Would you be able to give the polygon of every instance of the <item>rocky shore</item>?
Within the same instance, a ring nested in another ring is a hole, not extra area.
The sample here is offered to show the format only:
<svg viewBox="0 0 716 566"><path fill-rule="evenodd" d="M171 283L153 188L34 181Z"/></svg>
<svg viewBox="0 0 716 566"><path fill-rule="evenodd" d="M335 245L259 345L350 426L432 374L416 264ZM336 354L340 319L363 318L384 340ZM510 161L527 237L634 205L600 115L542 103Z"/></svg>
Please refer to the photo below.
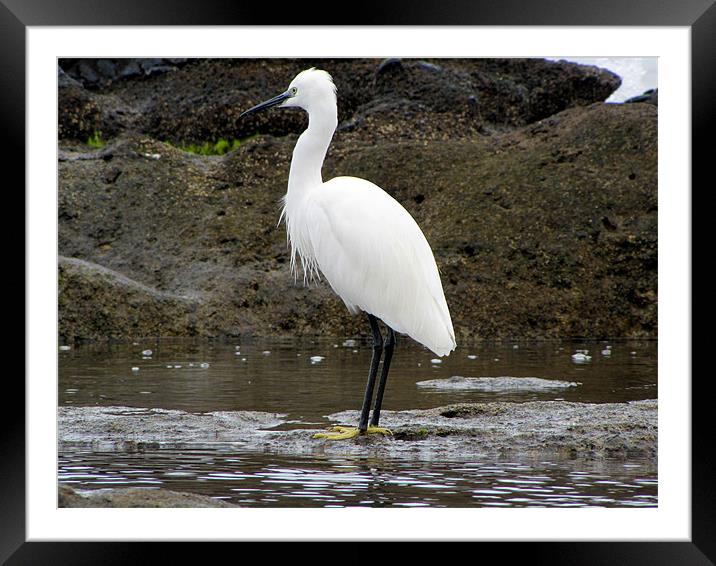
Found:
<svg viewBox="0 0 716 566"><path fill-rule="evenodd" d="M644 100L622 105L602 102L620 85L619 77L598 68L533 59L449 60L155 60L61 60L59 74L59 333L62 341L149 336L204 336L333 334L353 336L365 331L362 319L352 317L323 281L306 288L290 274L285 232L277 223L293 146L307 119L301 112L273 111L239 120L241 111L281 91L299 70L315 65L331 72L338 87L339 125L324 168L324 178L351 174L373 180L400 201L417 220L434 250L458 339L509 337L547 338L657 337L657 106ZM186 148L217 144L222 139L234 149L221 155L205 155Z"/></svg>
<svg viewBox="0 0 716 566"><path fill-rule="evenodd" d="M59 451L82 449L129 452L165 448L229 447L243 450L296 455L339 454L421 458L475 458L515 455L549 457L634 457L657 459L657 400L644 400L635 402L594 404L559 401L466 403L421 410L383 411L381 425L390 428L392 436L371 435L351 441L333 441L311 438L319 429L294 423L288 429L283 415L250 411L198 413L159 409L135 409L127 407L58 407ZM335 424L354 425L358 419L358 411L344 411L327 417Z"/></svg>
<svg viewBox="0 0 716 566"><path fill-rule="evenodd" d="M222 500L198 494L163 489L129 488L111 488L88 491L76 490L67 485L60 485L58 489L58 507L103 508L107 507L130 508L203 508L207 507L232 508L237 506Z"/></svg>
<svg viewBox="0 0 716 566"><path fill-rule="evenodd" d="M390 428L392 436L371 435L348 441L333 441L313 438L313 434L322 430L306 423L288 422L284 415L251 411L192 413L185 411L114 406L102 407L81 407L63 406L58 409L58 448L60 453L82 451L117 452L126 454L152 452L164 449L185 450L227 450L306 458L343 457L387 460L392 459L431 462L443 459L447 461L518 459L533 461L631 461L636 459L649 468L657 466L657 400L645 400L625 403L592 404L555 401L516 403L502 402L454 404L430 409L383 412L381 424ZM155 487L76 489L67 484L59 484L58 507L231 507L235 505L210 496ZM328 416L329 422L353 425L358 417L358 411L344 411Z"/></svg>

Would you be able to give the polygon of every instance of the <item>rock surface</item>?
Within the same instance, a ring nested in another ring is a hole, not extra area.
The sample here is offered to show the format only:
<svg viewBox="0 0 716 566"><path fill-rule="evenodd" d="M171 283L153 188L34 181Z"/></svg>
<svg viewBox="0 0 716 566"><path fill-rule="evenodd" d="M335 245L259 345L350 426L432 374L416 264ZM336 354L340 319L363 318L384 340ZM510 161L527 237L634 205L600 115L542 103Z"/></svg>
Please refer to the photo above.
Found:
<svg viewBox="0 0 716 566"><path fill-rule="evenodd" d="M86 336L101 330L109 337L117 328L124 328L130 334L168 335L190 333L197 323L196 313L198 301L190 296L178 295L156 289L130 279L120 273L87 261L59 256L58 261L59 309L67 315L60 318L60 335L76 332Z"/></svg>
<svg viewBox="0 0 716 566"><path fill-rule="evenodd" d="M330 70L338 86L340 123L324 167L324 178L354 174L374 181L400 201L417 220L434 250L458 340L468 337L656 337L657 328L657 107L650 104L603 104L620 83L616 75L591 67L537 60L193 60L156 72L114 78L90 84L77 63L62 61L68 74L60 83L59 244L60 262L60 333L63 340L152 336L201 336L333 334L357 335L365 332L363 318L351 317L324 281L304 289L289 272L285 230L277 224L293 146L306 121L302 112L274 110L239 121L240 111L284 89L297 70L313 64ZM222 156L199 156L177 147L221 138L243 140L238 149ZM108 145L94 151L83 142L98 130Z"/></svg>
<svg viewBox="0 0 716 566"><path fill-rule="evenodd" d="M282 423L282 415L251 411L229 412L191 413L182 411L153 408L109 407L76 407L64 406L58 408L58 440L60 447L72 445L89 445L95 450L113 450L132 451L150 447L172 447L194 445L214 445L253 442L253 437L263 435L266 429Z"/></svg>
<svg viewBox="0 0 716 566"><path fill-rule="evenodd" d="M219 412L198 414L157 409L133 409L125 407L60 407L58 421L60 451L82 447L105 451L112 450L130 451L176 447L226 446L288 454L372 454L387 457L407 456L418 459L433 459L437 457L479 457L487 455L552 455L572 457L634 457L657 458L657 400L624 403L592 404L559 401L515 403L467 403L422 410L382 412L381 425L391 429L393 437L375 435L339 442L311 438L316 429L269 430L284 422L280 415L255 412ZM328 416L332 422L351 425L358 421L358 411L346 411Z"/></svg>
<svg viewBox="0 0 716 566"><path fill-rule="evenodd" d="M446 379L439 379L420 381L415 384L420 387L453 391L458 390L497 391L513 391L518 390L539 391L577 387L579 383L559 380L530 377L512 377L508 376L494 377L473 377L453 376Z"/></svg>
<svg viewBox="0 0 716 566"><path fill-rule="evenodd" d="M649 89L642 94L633 97L626 100L625 103L648 103L653 105L658 106L658 89Z"/></svg>
<svg viewBox="0 0 716 566"><path fill-rule="evenodd" d="M224 137L244 138L257 132L281 137L291 133L300 133L307 122L302 112L296 111L255 115L239 121L239 113L270 95L282 92L297 73L312 66L329 70L339 90L339 120L343 129L361 130L369 136L378 123L389 128L384 133L395 138L396 127L408 126L411 135L438 128L445 132L472 132L488 123L496 128L528 124L568 108L605 100L621 83L619 77L602 69L563 62L559 63L536 59L447 59L443 60L315 59L254 60L250 59L179 60L173 59L80 59L59 61L67 75L90 90L86 94L103 112L96 125L102 131L102 121L119 122L125 129L141 132L157 139L175 142L194 141ZM141 109L141 114L127 113L127 108ZM422 124L403 124L409 117L414 122L426 121Z"/></svg>
<svg viewBox="0 0 716 566"><path fill-rule="evenodd" d="M132 488L102 489L87 491L77 491L66 485L60 485L58 492L58 507L65 507L104 508L108 507L129 508L139 507L144 508L162 508L166 507L179 508L197 508L212 507L231 508L236 506L219 499L192 493L178 492L166 489Z"/></svg>

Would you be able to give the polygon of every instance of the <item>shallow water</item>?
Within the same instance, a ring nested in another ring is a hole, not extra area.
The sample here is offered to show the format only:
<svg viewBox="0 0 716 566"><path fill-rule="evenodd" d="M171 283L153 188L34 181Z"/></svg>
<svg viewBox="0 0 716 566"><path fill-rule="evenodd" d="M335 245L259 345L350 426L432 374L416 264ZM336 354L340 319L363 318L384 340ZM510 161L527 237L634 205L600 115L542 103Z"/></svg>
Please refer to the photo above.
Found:
<svg viewBox="0 0 716 566"><path fill-rule="evenodd" d="M68 451L59 454L59 480L81 490L122 486L161 487L204 494L248 506L306 507L327 506L655 506L657 501L657 463L647 460L587 460L583 459L484 461L414 461L398 459L304 457L229 451L208 447L190 450L153 449L135 453ZM59 405L157 407L195 412L252 410L285 413L290 423L281 428L315 427L329 423L325 416L345 409L360 409L371 348L364 342L344 344L344 340L300 340L256 339L219 342L192 340L149 340L123 345L97 344L59 352ZM657 398L657 342L522 342L478 343L460 348L439 364L431 363L434 354L405 339L396 351L384 402L385 410L427 408L458 402L560 400L598 403ZM578 382L580 386L542 391L454 391L416 386L418 381L454 377L533 377ZM576 350L589 350L589 363L575 363L571 357ZM610 356L600 353L610 347ZM151 357L141 354L151 348Z"/></svg>
<svg viewBox="0 0 716 566"><path fill-rule="evenodd" d="M262 507L343 506L399 507L434 506L462 507L471 506L560 507L593 506L654 506L657 500L656 469L647 462L598 461L476 462L415 462L396 459L380 460L365 458L304 458L205 450L162 450L138 454L84 453L65 454L60 457L59 479L77 489L120 487L156 487L193 492L220 498L238 505Z"/></svg>

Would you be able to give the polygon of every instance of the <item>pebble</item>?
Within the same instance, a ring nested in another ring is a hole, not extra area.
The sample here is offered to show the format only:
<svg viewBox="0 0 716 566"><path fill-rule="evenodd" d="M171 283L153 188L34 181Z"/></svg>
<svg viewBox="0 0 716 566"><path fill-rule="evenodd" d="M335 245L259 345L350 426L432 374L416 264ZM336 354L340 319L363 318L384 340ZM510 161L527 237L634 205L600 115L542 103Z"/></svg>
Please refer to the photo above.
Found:
<svg viewBox="0 0 716 566"><path fill-rule="evenodd" d="M325 359L325 357L316 355L317 356L312 356L310 359L312 363L316 363L320 362Z"/></svg>
<svg viewBox="0 0 716 566"><path fill-rule="evenodd" d="M470 355L467 355L467 358L472 360L477 359L477 355L472 354L468 354Z"/></svg>
<svg viewBox="0 0 716 566"><path fill-rule="evenodd" d="M430 360L430 362L433 364L441 364L442 362L442 360L438 358L435 358Z"/></svg>
<svg viewBox="0 0 716 566"><path fill-rule="evenodd" d="M581 352L576 353L572 355L572 360L575 362L585 362L591 360L591 356L589 356Z"/></svg>
<svg viewBox="0 0 716 566"><path fill-rule="evenodd" d="M142 351L142 355L148 357L153 355L153 351L151 349L147 349Z"/></svg>

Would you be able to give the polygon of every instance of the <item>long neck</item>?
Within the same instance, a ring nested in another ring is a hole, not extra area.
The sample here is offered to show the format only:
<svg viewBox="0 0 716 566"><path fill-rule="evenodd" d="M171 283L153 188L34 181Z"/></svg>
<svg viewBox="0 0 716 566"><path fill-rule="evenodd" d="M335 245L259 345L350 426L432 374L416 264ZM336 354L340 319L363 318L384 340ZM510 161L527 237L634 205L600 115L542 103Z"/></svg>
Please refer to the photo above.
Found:
<svg viewBox="0 0 716 566"><path fill-rule="evenodd" d="M318 186L322 183L321 170L327 150L337 125L337 111L334 103L309 112L309 126L300 136L294 149L289 175L287 199L303 196L310 189Z"/></svg>

